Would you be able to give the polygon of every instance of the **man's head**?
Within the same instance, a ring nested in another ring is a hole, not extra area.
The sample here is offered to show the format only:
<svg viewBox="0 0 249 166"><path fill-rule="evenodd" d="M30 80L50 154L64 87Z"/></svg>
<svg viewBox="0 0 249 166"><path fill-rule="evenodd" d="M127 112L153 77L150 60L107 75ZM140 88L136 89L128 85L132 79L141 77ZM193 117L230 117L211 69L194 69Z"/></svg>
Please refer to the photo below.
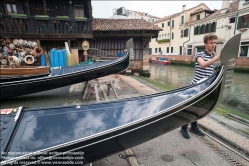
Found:
<svg viewBox="0 0 249 166"><path fill-rule="evenodd" d="M204 44L206 48L207 51L210 52L214 51L216 44L217 36L212 34L207 34L209 35L205 35L204 38Z"/></svg>

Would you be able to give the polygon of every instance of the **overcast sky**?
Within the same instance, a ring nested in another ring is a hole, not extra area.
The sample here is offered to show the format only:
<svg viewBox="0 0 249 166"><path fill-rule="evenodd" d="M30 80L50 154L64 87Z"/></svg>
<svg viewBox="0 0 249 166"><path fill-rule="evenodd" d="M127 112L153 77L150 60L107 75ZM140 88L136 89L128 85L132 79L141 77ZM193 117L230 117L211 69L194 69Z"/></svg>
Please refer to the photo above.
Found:
<svg viewBox="0 0 249 166"><path fill-rule="evenodd" d="M93 17L96 18L108 18L112 16L113 14L113 9L123 7L126 9L132 10L136 11L149 13L151 15L155 16L162 17L176 13L182 11L182 5L186 3L186 9L188 9L197 5L200 3L205 3L211 10L216 9L221 9L222 3L222 1L212 0L211 1L205 0L200 1L202 0L181 1L171 1L167 0L155 1L133 1L129 0L123 1L116 1L114 0L110 1L96 0L92 0L93 12Z"/></svg>

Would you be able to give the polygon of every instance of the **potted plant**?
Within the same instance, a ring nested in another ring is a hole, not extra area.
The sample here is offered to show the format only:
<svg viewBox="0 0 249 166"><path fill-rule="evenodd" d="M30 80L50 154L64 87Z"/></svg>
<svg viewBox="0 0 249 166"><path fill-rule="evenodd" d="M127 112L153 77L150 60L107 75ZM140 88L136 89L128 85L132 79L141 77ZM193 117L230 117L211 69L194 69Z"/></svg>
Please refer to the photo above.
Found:
<svg viewBox="0 0 249 166"><path fill-rule="evenodd" d="M49 16L47 15L35 15L35 17L36 19L47 20L49 19Z"/></svg>
<svg viewBox="0 0 249 166"><path fill-rule="evenodd" d="M69 16L56 16L57 20L69 20Z"/></svg>
<svg viewBox="0 0 249 166"><path fill-rule="evenodd" d="M88 19L85 17L75 17L76 21L86 21Z"/></svg>
<svg viewBox="0 0 249 166"><path fill-rule="evenodd" d="M13 18L17 18L26 19L27 15L26 17L26 14L11 14L12 19Z"/></svg>
<svg viewBox="0 0 249 166"><path fill-rule="evenodd" d="M163 40L159 40L156 42L161 43L165 43L170 41L170 39L161 39Z"/></svg>

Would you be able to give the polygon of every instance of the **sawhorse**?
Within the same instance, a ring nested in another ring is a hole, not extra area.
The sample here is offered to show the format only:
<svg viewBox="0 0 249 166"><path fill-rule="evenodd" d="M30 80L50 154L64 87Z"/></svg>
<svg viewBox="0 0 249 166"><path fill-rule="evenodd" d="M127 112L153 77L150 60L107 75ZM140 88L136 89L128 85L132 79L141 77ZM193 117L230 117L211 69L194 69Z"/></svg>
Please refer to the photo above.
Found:
<svg viewBox="0 0 249 166"><path fill-rule="evenodd" d="M110 90L110 88L112 88L117 99L118 99L118 96L116 90L114 86L115 81L114 80L110 80L94 79L96 80L92 80L88 82L89 81L86 81L82 92L83 94L83 99L88 100L91 94L95 94L96 101L99 102L99 99L98 88L100 88L103 94L105 100L108 101L109 101L109 98L106 96L109 96ZM104 84L107 85L107 94L106 94L102 85ZM87 89L87 91L89 92L85 93Z"/></svg>

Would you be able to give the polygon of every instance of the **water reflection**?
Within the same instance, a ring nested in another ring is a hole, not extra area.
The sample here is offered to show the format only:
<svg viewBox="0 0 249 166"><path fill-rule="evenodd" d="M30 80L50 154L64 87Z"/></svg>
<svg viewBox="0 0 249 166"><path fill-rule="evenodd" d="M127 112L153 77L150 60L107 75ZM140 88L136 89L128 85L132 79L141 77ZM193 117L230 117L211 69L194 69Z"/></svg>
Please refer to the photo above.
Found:
<svg viewBox="0 0 249 166"><path fill-rule="evenodd" d="M192 79L194 75L194 67L181 66L175 65L164 65L150 64L150 67L151 79L159 81L163 83L171 85L176 88L182 87L191 84ZM233 78L232 86L231 89L225 89L223 95L222 103L228 104L229 106L234 107L234 106L238 108L249 112L249 76L248 74L240 73L234 73Z"/></svg>

